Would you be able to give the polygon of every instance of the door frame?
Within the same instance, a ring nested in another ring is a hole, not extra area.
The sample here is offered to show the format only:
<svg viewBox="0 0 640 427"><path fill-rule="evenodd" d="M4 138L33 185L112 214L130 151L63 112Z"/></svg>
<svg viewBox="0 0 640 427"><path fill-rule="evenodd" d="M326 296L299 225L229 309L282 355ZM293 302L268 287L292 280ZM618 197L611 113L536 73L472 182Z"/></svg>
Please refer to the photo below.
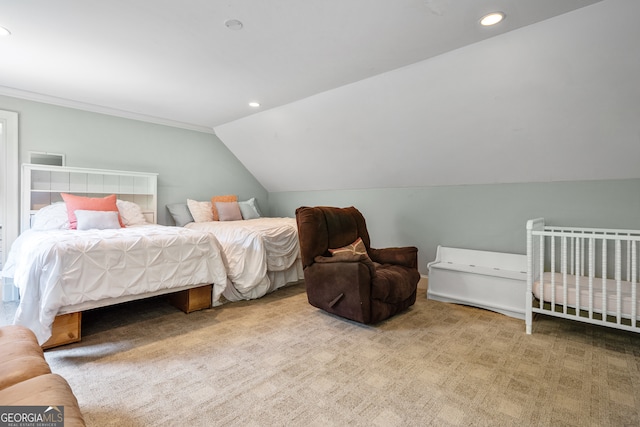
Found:
<svg viewBox="0 0 640 427"><path fill-rule="evenodd" d="M2 200L0 204L2 225L2 264L3 266L12 243L19 236L19 154L18 131L18 113L4 110L0 110L0 123L2 123L2 132L0 132L0 165L2 172L0 175L0 196ZM0 288L0 298L1 296L1 286Z"/></svg>

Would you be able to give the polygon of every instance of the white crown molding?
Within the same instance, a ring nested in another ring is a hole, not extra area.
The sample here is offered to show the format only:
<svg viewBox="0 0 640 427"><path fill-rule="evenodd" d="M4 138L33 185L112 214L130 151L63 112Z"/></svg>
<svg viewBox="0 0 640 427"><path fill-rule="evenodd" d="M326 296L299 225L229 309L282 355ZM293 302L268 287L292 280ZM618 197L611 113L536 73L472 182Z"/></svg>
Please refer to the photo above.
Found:
<svg viewBox="0 0 640 427"><path fill-rule="evenodd" d="M60 106L97 113L146 122L201 132L206 133L215 134L214 128L210 127L181 122L132 112L105 107L42 94L8 87L4 86L0 86L0 95Z"/></svg>

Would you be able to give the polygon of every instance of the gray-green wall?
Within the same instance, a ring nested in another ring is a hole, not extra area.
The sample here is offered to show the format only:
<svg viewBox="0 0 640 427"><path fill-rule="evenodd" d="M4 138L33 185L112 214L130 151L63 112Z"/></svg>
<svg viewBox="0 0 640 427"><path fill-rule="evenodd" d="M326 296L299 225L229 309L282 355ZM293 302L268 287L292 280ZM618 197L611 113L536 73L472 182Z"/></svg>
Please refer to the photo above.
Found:
<svg viewBox="0 0 640 427"><path fill-rule="evenodd" d="M640 179L624 180L479 185L357 190L269 193L269 202L273 216L294 216L297 206L356 206L365 215L373 247L416 245L419 249L420 273L427 274L426 264L434 259L437 245L525 254L525 224L528 219L544 217L547 224L569 226L640 229Z"/></svg>
<svg viewBox="0 0 640 427"><path fill-rule="evenodd" d="M207 201L212 195L225 194L237 194L241 200L256 196L260 208L268 212L268 195L264 188L214 134L205 133L96 113L4 96L0 96L0 109L17 112L19 116L19 146L21 163L28 161L28 151L52 152L65 154L67 166L151 172L158 173L158 223L172 225L172 220L165 207L167 203L186 202L187 198Z"/></svg>
<svg viewBox="0 0 640 427"><path fill-rule="evenodd" d="M414 245L419 247L420 271L426 274L426 263L434 259L437 245L518 253L525 253L525 224L528 219L544 216L549 224L618 228L640 229L640 179L624 180L481 185L423 187L383 189L268 193L215 135L8 97L0 95L0 109L19 112L20 157L24 160L28 151L64 152L69 166L155 172L159 173L158 182L159 224L173 224L165 208L166 203L184 202L187 197L204 201L215 194L235 193L242 199L256 196L261 209L269 215L294 217L296 207L307 205L355 206L364 213L375 247Z"/></svg>

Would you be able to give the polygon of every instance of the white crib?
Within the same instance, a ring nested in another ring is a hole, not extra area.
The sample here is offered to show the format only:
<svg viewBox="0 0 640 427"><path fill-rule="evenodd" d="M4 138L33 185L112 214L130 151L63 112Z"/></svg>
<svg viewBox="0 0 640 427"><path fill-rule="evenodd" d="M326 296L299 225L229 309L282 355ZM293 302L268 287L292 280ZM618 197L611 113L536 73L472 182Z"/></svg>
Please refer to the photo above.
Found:
<svg viewBox="0 0 640 427"><path fill-rule="evenodd" d="M640 230L627 230L545 226L543 218L527 221L527 276L525 318L527 335L532 333L533 313L537 313L636 332L640 332L640 324L638 320L638 257L637 243L640 239Z"/></svg>

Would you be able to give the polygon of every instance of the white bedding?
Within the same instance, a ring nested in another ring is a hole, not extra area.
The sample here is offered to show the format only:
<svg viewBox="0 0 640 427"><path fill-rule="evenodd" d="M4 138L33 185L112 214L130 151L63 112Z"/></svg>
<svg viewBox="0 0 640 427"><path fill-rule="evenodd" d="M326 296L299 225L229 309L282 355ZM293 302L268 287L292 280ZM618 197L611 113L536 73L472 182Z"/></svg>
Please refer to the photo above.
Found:
<svg viewBox="0 0 640 427"><path fill-rule="evenodd" d="M41 345L51 336L51 324L61 308L88 302L158 292L164 289L180 288L188 285L213 284L213 297L219 296L227 285L226 271L219 243L209 234L181 228L156 225L140 225L120 229L79 231L71 230L25 231L14 243L2 272L3 276L13 278L15 285L19 287L21 298L14 322L31 328L36 334Z"/></svg>
<svg viewBox="0 0 640 427"><path fill-rule="evenodd" d="M533 293L538 300L542 298L547 302L551 302L552 277L554 281L553 285L555 288L555 304L564 305L564 294L563 277L561 273L556 273L544 272L543 279L544 286L542 296L540 292L540 281L533 282ZM586 276L578 276L567 274L567 305L574 308L576 307L576 278L579 278L580 292L580 308L583 310L589 310L589 278ZM622 316L626 318L631 317L633 303L632 294L632 283L625 281L621 281L620 298ZM606 279L606 297L607 313L614 316L617 312L617 301L618 297L616 280ZM601 278L593 278L593 308L594 312L602 313L603 303L603 286ZM640 284L636 284L637 288L637 295L640 296ZM635 303L638 304L637 297ZM640 309L636 313L640 314Z"/></svg>
<svg viewBox="0 0 640 427"><path fill-rule="evenodd" d="M207 231L215 235L223 249L228 276L232 284L226 288L223 294L226 299L232 301L258 298L284 285L285 281L274 282L274 276L287 277L286 282L302 279L301 269L297 264L299 260L299 248L296 218L264 218L236 221L219 221L192 223L185 225L186 228ZM277 272L286 272L286 275L278 275Z"/></svg>

